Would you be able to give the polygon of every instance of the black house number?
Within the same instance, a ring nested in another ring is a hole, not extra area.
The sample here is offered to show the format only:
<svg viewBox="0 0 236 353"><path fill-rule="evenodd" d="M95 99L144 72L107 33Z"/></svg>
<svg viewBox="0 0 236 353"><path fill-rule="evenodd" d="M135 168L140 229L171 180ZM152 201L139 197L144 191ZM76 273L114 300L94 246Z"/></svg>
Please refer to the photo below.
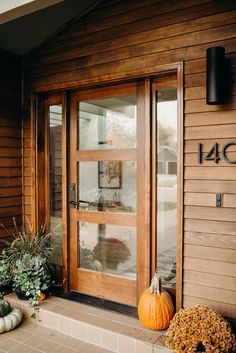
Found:
<svg viewBox="0 0 236 353"><path fill-rule="evenodd" d="M220 159L219 154L219 148L218 143L213 144L213 145L210 149L204 157L204 155L202 151L202 143L199 143L198 146L198 162L201 164L203 162L203 158L205 160L213 161L217 164ZM235 145L236 145L236 141L232 141L223 145L221 152L222 157L227 163L232 164L236 164L236 160L229 159L229 158L227 155L227 151L228 147Z"/></svg>

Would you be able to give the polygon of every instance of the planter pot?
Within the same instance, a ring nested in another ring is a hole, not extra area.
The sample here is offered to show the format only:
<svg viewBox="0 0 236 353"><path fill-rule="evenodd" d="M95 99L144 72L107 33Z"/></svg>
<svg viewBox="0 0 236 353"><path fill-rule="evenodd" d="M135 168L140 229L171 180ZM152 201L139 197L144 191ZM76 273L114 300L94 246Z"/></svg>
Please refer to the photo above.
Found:
<svg viewBox="0 0 236 353"><path fill-rule="evenodd" d="M33 297L30 295L26 295L26 292L21 290L20 288L15 288L15 292L18 298L18 299L22 300L26 300L25 301L30 299L31 298Z"/></svg>
<svg viewBox="0 0 236 353"><path fill-rule="evenodd" d="M57 295L55 296L60 295L64 292L63 290L63 286L57 285L59 286L53 286L51 287L49 292L51 296L52 295Z"/></svg>
<svg viewBox="0 0 236 353"><path fill-rule="evenodd" d="M8 284L0 285L0 293L2 293L6 294L12 291L12 284L11 280Z"/></svg>

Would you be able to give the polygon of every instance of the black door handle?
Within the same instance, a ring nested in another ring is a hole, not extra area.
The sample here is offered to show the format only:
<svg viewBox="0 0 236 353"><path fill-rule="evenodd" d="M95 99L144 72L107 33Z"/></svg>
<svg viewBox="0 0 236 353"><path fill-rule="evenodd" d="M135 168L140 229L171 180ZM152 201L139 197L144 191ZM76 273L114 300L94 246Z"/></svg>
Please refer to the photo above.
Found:
<svg viewBox="0 0 236 353"><path fill-rule="evenodd" d="M71 208L77 208L75 207L79 205L79 203L78 202L71 200L68 202Z"/></svg>
<svg viewBox="0 0 236 353"><path fill-rule="evenodd" d="M79 206L80 203L90 204L89 203L88 201L79 200L79 202L73 201L75 200L71 200L68 202L71 207L74 208L77 206Z"/></svg>
<svg viewBox="0 0 236 353"><path fill-rule="evenodd" d="M89 204L89 202L88 201L80 200L77 202L76 199L76 185L75 183L71 183L70 186L70 201L68 202L71 208L76 208L77 205L78 207L80 203L84 203Z"/></svg>

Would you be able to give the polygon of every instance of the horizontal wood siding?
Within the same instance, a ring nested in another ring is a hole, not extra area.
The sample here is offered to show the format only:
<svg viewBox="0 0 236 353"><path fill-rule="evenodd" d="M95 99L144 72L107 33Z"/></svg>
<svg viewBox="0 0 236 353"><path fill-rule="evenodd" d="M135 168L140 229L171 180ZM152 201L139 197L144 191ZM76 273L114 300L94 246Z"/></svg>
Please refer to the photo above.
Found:
<svg viewBox="0 0 236 353"><path fill-rule="evenodd" d="M218 142L220 149L228 140L236 139L236 4L235 0L185 0L181 1L141 0L104 1L83 18L73 22L70 26L41 47L28 57L25 64L25 79L29 90L42 91L71 88L92 83L103 83L115 80L122 80L136 74L140 70L147 75L159 69L160 65L176 62L184 62L184 190L184 266L183 301L184 305L205 304L230 317L236 317L236 263L236 166L228 164L222 159L217 166L211 160L199 165L197 161L197 146L200 141L203 145L203 151L207 152L214 142ZM206 48L218 45L224 46L230 71L231 96L226 104L219 106L206 105L206 96L205 83L206 77L205 62ZM31 214L30 206L32 181L31 162L27 157L31 154L30 119L25 126L24 150L27 151L24 180L25 191L27 196L25 213ZM218 191L224 194L223 207L219 209L215 207L215 195ZM236 158L236 146L230 148L230 158ZM8 137L12 139L11 133L7 129Z"/></svg>
<svg viewBox="0 0 236 353"><path fill-rule="evenodd" d="M33 132L31 128L32 124L31 120L31 103L30 96L31 98L30 92L26 90L24 93L25 95L25 101L23 113L23 157L24 155L23 161L24 165L22 179L23 177L23 214L25 219L29 219L33 223L32 214L32 209L33 211L32 205L34 205L34 200L32 200L32 194L33 196L32 190L34 177L35 163L33 159L34 152L34 148L33 148L31 136L32 132Z"/></svg>
<svg viewBox="0 0 236 353"><path fill-rule="evenodd" d="M18 58L5 52L0 51L0 221L6 228L9 231L13 230L13 218L14 216L18 225L22 225L22 153L21 130L20 101L21 102L20 94L21 80L21 64ZM7 232L0 226L0 238L3 238L7 236ZM0 250L2 246L2 241L0 244Z"/></svg>

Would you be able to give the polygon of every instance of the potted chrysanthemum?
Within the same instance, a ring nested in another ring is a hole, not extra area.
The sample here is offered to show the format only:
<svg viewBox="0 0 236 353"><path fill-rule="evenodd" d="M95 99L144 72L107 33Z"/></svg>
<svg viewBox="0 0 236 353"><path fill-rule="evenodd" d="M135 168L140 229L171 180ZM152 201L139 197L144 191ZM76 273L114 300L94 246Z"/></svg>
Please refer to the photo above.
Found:
<svg viewBox="0 0 236 353"><path fill-rule="evenodd" d="M236 353L236 340L229 323L217 313L213 310L204 306L199 305L194 307L187 307L180 310L174 317L167 332L167 337L166 346L174 350L173 353L194 353L198 352L215 353Z"/></svg>

